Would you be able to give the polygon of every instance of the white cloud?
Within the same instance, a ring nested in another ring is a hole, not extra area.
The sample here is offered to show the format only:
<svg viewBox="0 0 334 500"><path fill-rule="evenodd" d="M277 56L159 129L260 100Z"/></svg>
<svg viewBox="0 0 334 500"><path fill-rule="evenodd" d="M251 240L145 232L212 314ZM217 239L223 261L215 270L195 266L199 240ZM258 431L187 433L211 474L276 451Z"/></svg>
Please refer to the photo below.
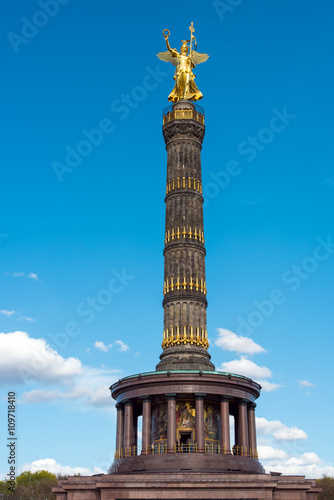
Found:
<svg viewBox="0 0 334 500"><path fill-rule="evenodd" d="M16 312L12 310L13 311L7 310L0 310L0 314L1 314L8 317L14 314Z"/></svg>
<svg viewBox="0 0 334 500"><path fill-rule="evenodd" d="M233 373L245 376L252 379L261 385L263 391L267 392L275 390L280 387L280 385L272 383L265 379L272 377L272 373L270 369L264 366L260 366L250 360L245 356L241 356L241 359L238 359L223 363L221 366L220 370L229 373Z"/></svg>
<svg viewBox="0 0 334 500"><path fill-rule="evenodd" d="M276 440L281 441L288 441L303 440L308 438L307 434L302 430L296 427L291 427L291 428L284 426L284 429L283 427L274 432L274 436Z"/></svg>
<svg viewBox="0 0 334 500"><path fill-rule="evenodd" d="M110 344L107 346L101 341L97 341L94 343L94 347L99 350L103 352L108 352L111 347L112 349L112 344Z"/></svg>
<svg viewBox="0 0 334 500"><path fill-rule="evenodd" d="M99 350L103 352L108 352L110 348L112 348L113 345L112 344L106 345L101 341L97 341L94 343L94 347ZM124 343L124 342L120 340L117 340L113 343L118 346L118 347L117 351L122 352L126 352L129 350L129 346Z"/></svg>
<svg viewBox="0 0 334 500"><path fill-rule="evenodd" d="M50 390L40 389L36 389L28 392L24 392L22 395L23 401L29 403L41 403L54 400L65 397L65 394L63 393L58 389Z"/></svg>
<svg viewBox="0 0 334 500"><path fill-rule="evenodd" d="M13 315L16 312L13 310L0 310L0 314L1 314L8 317ZM34 322L35 320L33 318L25 316L18 316L17 319L19 321L27 321Z"/></svg>
<svg viewBox="0 0 334 500"><path fill-rule="evenodd" d="M31 279L37 280L38 282L38 277L36 273L29 272L31 273L27 274L27 277Z"/></svg>
<svg viewBox="0 0 334 500"><path fill-rule="evenodd" d="M257 431L258 435L271 435L278 441L287 441L304 440L308 437L306 433L302 430L296 427L289 427L277 420L269 421L262 417L256 417L256 423Z"/></svg>
<svg viewBox="0 0 334 500"><path fill-rule="evenodd" d="M48 345L45 339L37 339L29 337L28 333L19 331L8 333L0 333L0 379L6 383L24 383L28 381L36 381L44 383L65 382L71 381L74 377L82 372L82 365L79 359L71 357L69 358L64 358Z"/></svg>
<svg viewBox="0 0 334 500"><path fill-rule="evenodd" d="M283 424L279 421L277 420L269 421L265 418L261 417L256 417L256 423L257 433L260 435L268 435L273 434L273 432L280 428Z"/></svg>
<svg viewBox="0 0 334 500"><path fill-rule="evenodd" d="M259 450L259 457L267 473L273 470L281 472L282 474L293 475L303 475L309 478L319 478L325 475L330 476L334 476L334 467L330 464L323 463L317 454L313 452L306 452L300 455L287 458L282 454L286 453L282 450L277 450L276 456L270 456L269 451L267 457L265 452L262 458ZM281 451L282 457L279 456Z"/></svg>
<svg viewBox="0 0 334 500"><path fill-rule="evenodd" d="M120 340L116 340L115 343L115 344L119 346L119 347L118 351L123 352L127 352L129 350L129 346L124 343Z"/></svg>
<svg viewBox="0 0 334 500"><path fill-rule="evenodd" d="M114 405L109 389L110 385L118 380L118 370L104 369L99 369L88 367L83 367L82 373L75 379L70 387L65 387L61 389L37 389L23 393L22 398L24 403L40 403L60 400L78 402L81 406L96 408L101 408L112 409Z"/></svg>
<svg viewBox="0 0 334 500"><path fill-rule="evenodd" d="M93 474L105 473L100 468L95 467L93 471L88 468L80 467L63 466L57 463L55 459L48 458L37 460L29 464L26 464L21 468L22 472L25 471L36 472L42 470L46 470L54 474L69 475L80 474L84 476L89 476Z"/></svg>
<svg viewBox="0 0 334 500"><path fill-rule="evenodd" d="M224 350L247 354L253 354L257 353L266 352L264 348L257 344L251 339L247 337L240 336L233 332L222 328L218 328L219 335L215 341L215 345L223 349Z"/></svg>
<svg viewBox="0 0 334 500"><path fill-rule="evenodd" d="M321 463L321 459L318 457L316 453L312 452L304 452L299 458L300 463L309 464L317 464Z"/></svg>
<svg viewBox="0 0 334 500"><path fill-rule="evenodd" d="M274 448L270 446L258 446L257 448L259 455L259 460L278 459L287 459L289 456L285 451L280 449Z"/></svg>
<svg viewBox="0 0 334 500"><path fill-rule="evenodd" d="M256 382L257 382L261 385L263 393L264 392L270 392L275 390L282 386L279 385L279 384L272 383L266 380L256 380Z"/></svg>
<svg viewBox="0 0 334 500"><path fill-rule="evenodd" d="M270 369L264 366L260 366L245 357L240 357L242 358L223 363L221 366L221 370L225 372L240 374L253 379L263 379L272 377L272 373Z"/></svg>
<svg viewBox="0 0 334 500"><path fill-rule="evenodd" d="M267 473L274 471L289 475L304 475L310 478L320 478L323 474L333 476L334 472L334 467L330 464L325 464L315 452L309 452L297 453L297 447L302 446L296 441L308 439L306 433L302 430L295 427L288 427L277 420L269 421L266 419L257 417L256 420L257 433L260 443L258 447L259 458ZM285 448L278 448L274 445L262 444L262 442L268 441L269 438L274 438L273 443L280 442L280 446Z"/></svg>
<svg viewBox="0 0 334 500"><path fill-rule="evenodd" d="M299 380L298 382L301 388L302 387L316 387L316 384L310 382L306 380Z"/></svg>
<svg viewBox="0 0 334 500"><path fill-rule="evenodd" d="M7 272L3 274L6 275L14 277L26 277L30 279L33 279L38 281L38 277L36 273L31 273L33 272L28 273L20 272L15 272L11 273Z"/></svg>
<svg viewBox="0 0 334 500"><path fill-rule="evenodd" d="M64 358L48 345L44 339L33 339L25 332L20 332L0 333L0 380L4 383L16 384L27 382L39 383L39 387L23 393L22 400L26 403L39 403L47 401L68 400L80 402L80 406L91 407L113 408L109 387L118 379L119 370L83 366L80 360L72 357ZM46 383L51 387L45 388Z"/></svg>

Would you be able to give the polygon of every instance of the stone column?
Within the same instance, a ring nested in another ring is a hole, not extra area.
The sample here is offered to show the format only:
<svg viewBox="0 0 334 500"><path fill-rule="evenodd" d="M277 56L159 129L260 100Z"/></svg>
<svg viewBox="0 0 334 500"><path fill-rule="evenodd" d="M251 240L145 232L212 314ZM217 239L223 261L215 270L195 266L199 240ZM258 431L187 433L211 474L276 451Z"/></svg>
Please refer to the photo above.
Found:
<svg viewBox="0 0 334 500"><path fill-rule="evenodd" d="M143 416L142 423L142 449L141 454L145 455L151 453L151 399L148 397L143 397L143 408L142 412Z"/></svg>
<svg viewBox="0 0 334 500"><path fill-rule="evenodd" d="M205 441L204 418L204 398L205 394L195 394L195 428L197 447L197 453L205 453Z"/></svg>
<svg viewBox="0 0 334 500"><path fill-rule="evenodd" d="M167 453L175 453L174 447L176 439L176 394L166 394L168 402L167 419Z"/></svg>
<svg viewBox="0 0 334 500"><path fill-rule="evenodd" d="M119 458L122 450L124 449L124 409L123 404L116 404L117 414L117 419L116 440L116 458Z"/></svg>
<svg viewBox="0 0 334 500"><path fill-rule="evenodd" d="M239 435L239 416L237 412L234 416L234 447L239 446L239 440L240 442Z"/></svg>
<svg viewBox="0 0 334 500"><path fill-rule="evenodd" d="M126 455L129 456L131 452L130 450L133 442L133 405L132 401L128 400L124 402L125 406L125 414L124 437L124 446Z"/></svg>
<svg viewBox="0 0 334 500"><path fill-rule="evenodd" d="M222 452L229 455L231 454L230 437L229 414L229 399L231 399L227 397L223 397L220 402L220 411L221 433L221 440Z"/></svg>
<svg viewBox="0 0 334 500"><path fill-rule="evenodd" d="M183 100L172 104L172 113L164 117L163 133L167 152L167 180L165 201L166 205L165 231L163 300L164 314L163 352L160 357L161 361L156 367L157 371L184 370L216 370L207 351L209 345L206 329L207 294L205 268L205 247L203 213L203 202L201 166L201 150L205 131L203 111L190 101Z"/></svg>
<svg viewBox="0 0 334 500"><path fill-rule="evenodd" d="M248 454L249 446L248 432L247 411L247 405L248 401L243 399L239 401L239 442L240 450L242 446L242 452L243 456ZM241 454L241 450L239 453Z"/></svg>
<svg viewBox="0 0 334 500"><path fill-rule="evenodd" d="M248 425L249 443L249 447L251 452L251 456L256 457L257 451L256 429L255 412L256 404L251 402L248 406Z"/></svg>
<svg viewBox="0 0 334 500"><path fill-rule="evenodd" d="M136 453L137 455L138 438L137 440L138 432L138 415L134 413L133 414L133 434L132 443L132 447L135 447Z"/></svg>

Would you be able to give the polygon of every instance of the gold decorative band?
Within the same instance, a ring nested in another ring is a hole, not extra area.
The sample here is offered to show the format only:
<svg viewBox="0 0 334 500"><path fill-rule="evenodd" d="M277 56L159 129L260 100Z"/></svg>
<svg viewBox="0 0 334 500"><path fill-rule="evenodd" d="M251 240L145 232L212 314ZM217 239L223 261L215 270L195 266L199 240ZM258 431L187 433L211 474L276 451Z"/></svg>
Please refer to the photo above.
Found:
<svg viewBox="0 0 334 500"><path fill-rule="evenodd" d="M162 348L164 349L170 346L185 344L190 343L188 344L195 345L204 347L207 349L209 346L208 338L208 334L206 330L198 327L194 328L193 326L187 327L185 326L181 327L177 326L170 329L166 329L163 333L163 337Z"/></svg>
<svg viewBox="0 0 334 500"><path fill-rule="evenodd" d="M176 109L172 111L168 111L168 113L163 116L163 125L165 125L170 122L177 119L186 119L191 120L189 119L195 120L200 123L204 125L204 115L199 112L191 109L183 110Z"/></svg>
<svg viewBox="0 0 334 500"><path fill-rule="evenodd" d="M184 189L190 189L198 192L202 195L202 183L198 179L190 177L186 178L187 177L181 177L183 178L178 177L177 179L173 179L166 184L166 195L172 191Z"/></svg>
<svg viewBox="0 0 334 500"><path fill-rule="evenodd" d="M190 277L188 282L185 276L184 277L182 283L179 276L176 280L173 278L167 279L164 283L163 294L165 295L170 292L186 290L201 292L205 295L207 294L206 281L202 279Z"/></svg>
<svg viewBox="0 0 334 500"><path fill-rule="evenodd" d="M184 226L182 232L179 227L176 229L172 228L174 229L168 230L165 234L165 244L170 243L168 242L184 239L194 239L194 240L204 244L205 242L204 236L204 232L202 230L195 228L194 228L193 232L191 227L188 229Z"/></svg>

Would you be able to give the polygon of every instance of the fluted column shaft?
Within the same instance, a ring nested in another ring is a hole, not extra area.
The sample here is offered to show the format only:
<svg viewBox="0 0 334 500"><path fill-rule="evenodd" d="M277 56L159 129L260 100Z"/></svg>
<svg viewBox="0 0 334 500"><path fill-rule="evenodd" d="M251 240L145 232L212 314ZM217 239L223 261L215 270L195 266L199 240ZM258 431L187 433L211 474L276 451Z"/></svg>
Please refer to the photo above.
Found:
<svg viewBox="0 0 334 500"><path fill-rule="evenodd" d="M205 453L205 440L204 417L204 395L200 394L195 394L195 430L197 446L197 453Z"/></svg>
<svg viewBox="0 0 334 500"><path fill-rule="evenodd" d="M125 414L124 435L124 446L126 450L126 453L129 453L129 449L130 449L133 443L133 405L132 401L128 400L129 401L125 401Z"/></svg>
<svg viewBox="0 0 334 500"><path fill-rule="evenodd" d="M248 431L247 408L247 401L245 400L240 400L239 403L239 444L243 451L243 454L247 454L249 449Z"/></svg>
<svg viewBox="0 0 334 500"><path fill-rule="evenodd" d="M221 445L223 449L226 454L231 454L230 437L229 414L229 398L222 398L220 402L220 412L221 434Z"/></svg>
<svg viewBox="0 0 334 500"><path fill-rule="evenodd" d="M146 454L150 453L151 441L151 401L149 397L143 399L143 408L142 431L142 449L141 453Z"/></svg>
<svg viewBox="0 0 334 500"><path fill-rule="evenodd" d="M167 395L168 400L167 405L168 405L167 410L167 453L174 453L174 449L176 438L176 393L171 395Z"/></svg>
<svg viewBox="0 0 334 500"><path fill-rule="evenodd" d="M132 445L137 451L138 441L138 415L134 413L133 414L133 430L132 441Z"/></svg>
<svg viewBox="0 0 334 500"><path fill-rule="evenodd" d="M239 446L239 440L240 442L239 433L239 416L238 412L235 416L234 414L234 442L235 446Z"/></svg>
<svg viewBox="0 0 334 500"><path fill-rule="evenodd" d="M257 451L256 426L255 413L256 404L252 403L248 405L248 422L249 442L249 446L252 451L253 456Z"/></svg>
<svg viewBox="0 0 334 500"><path fill-rule="evenodd" d="M123 404L118 404L116 405L117 413L117 419L116 440L116 453L119 453L124 447L124 409Z"/></svg>

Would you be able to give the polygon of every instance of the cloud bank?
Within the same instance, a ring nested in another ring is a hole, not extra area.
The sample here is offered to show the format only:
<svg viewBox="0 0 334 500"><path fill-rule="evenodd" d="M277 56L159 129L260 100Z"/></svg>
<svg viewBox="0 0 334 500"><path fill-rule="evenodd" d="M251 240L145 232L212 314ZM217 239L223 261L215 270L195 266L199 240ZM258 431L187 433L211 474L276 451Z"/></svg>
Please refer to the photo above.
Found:
<svg viewBox="0 0 334 500"><path fill-rule="evenodd" d="M20 472L29 471L33 473L42 470L46 470L56 475L60 474L63 475L70 475L79 474L87 476L94 474L105 473L100 469L95 467L92 472L92 469L81 467L72 467L67 465L65 466L58 463L54 459L48 458L37 460L29 464L24 464Z"/></svg>
<svg viewBox="0 0 334 500"><path fill-rule="evenodd" d="M251 355L253 354L266 352L264 348L254 342L251 338L240 336L233 332L229 330L218 328L218 336L215 341L215 345L223 349L223 350L236 352L242 354L247 354Z"/></svg>
<svg viewBox="0 0 334 500"><path fill-rule="evenodd" d="M0 379L2 383L22 384L31 381L35 381L41 383L49 383L64 382L72 380L74 376L81 375L83 367L80 360L74 357L64 358L48 345L45 339L36 339L29 336L28 333L21 331L6 333L0 333Z"/></svg>

